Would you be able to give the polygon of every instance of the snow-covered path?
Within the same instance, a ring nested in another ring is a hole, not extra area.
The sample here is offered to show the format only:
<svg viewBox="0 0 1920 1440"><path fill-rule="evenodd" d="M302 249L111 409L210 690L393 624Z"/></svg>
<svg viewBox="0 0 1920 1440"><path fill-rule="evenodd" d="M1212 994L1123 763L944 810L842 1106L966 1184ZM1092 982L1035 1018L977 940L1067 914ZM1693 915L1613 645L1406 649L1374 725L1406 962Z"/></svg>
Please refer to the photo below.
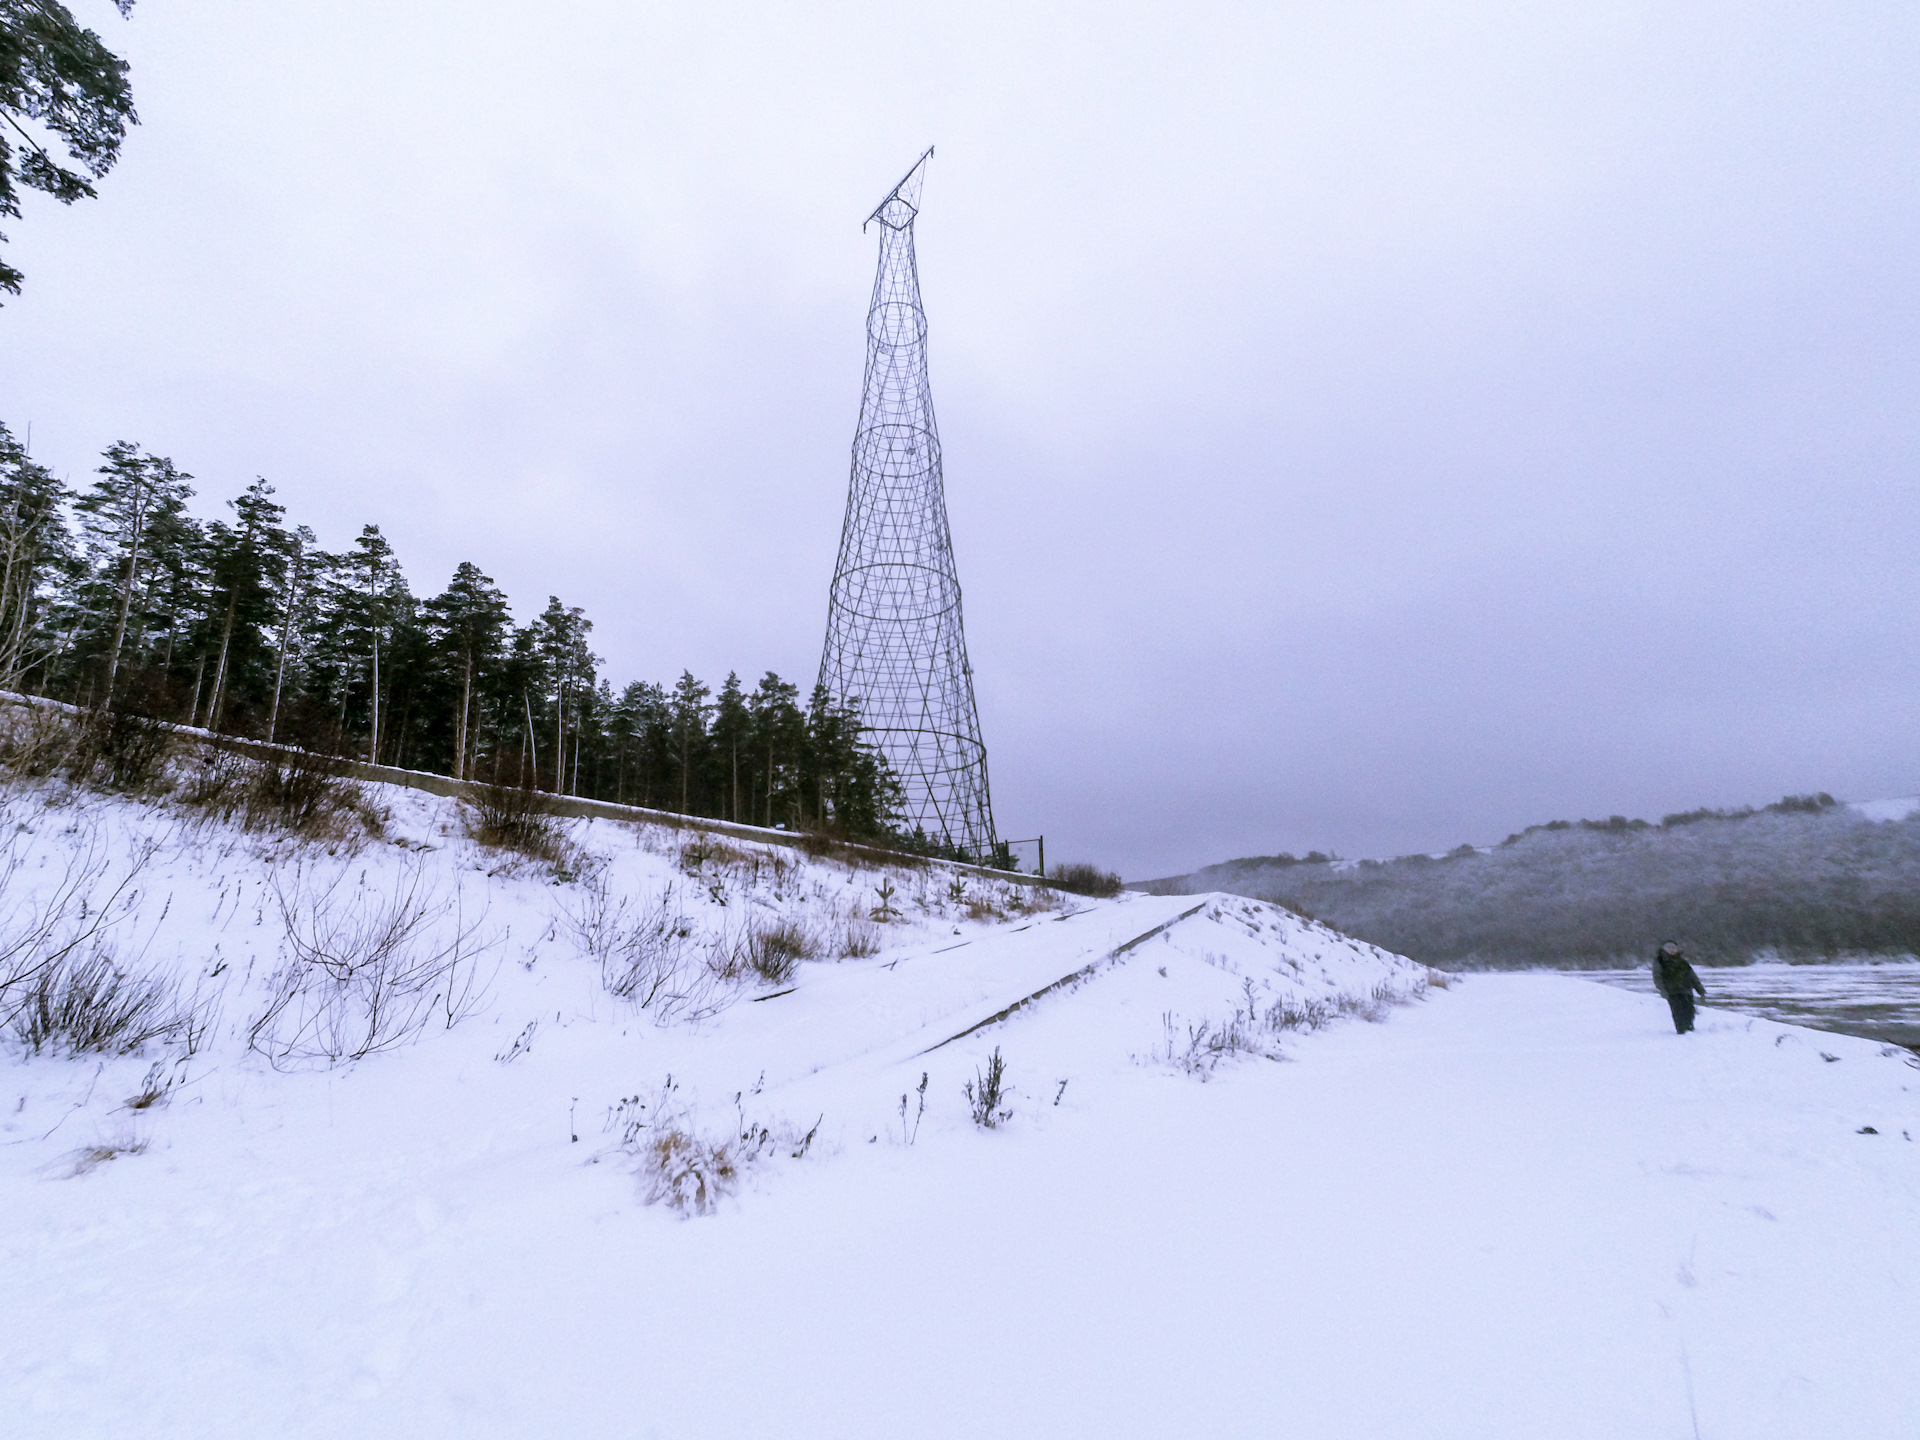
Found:
<svg viewBox="0 0 1920 1440"><path fill-rule="evenodd" d="M1913 1435L1920 1410L1920 1143L1920 1072L1870 1043L1705 1012L1699 1034L1673 1037L1658 1001L1556 976L1475 976L1377 1026L1351 1022L1291 1044L1291 1062L1240 1061L1206 1083L1123 1061L1077 1078L1058 1107L1032 1106L999 1134L958 1124L788 1167L713 1219L682 1222L637 1204L630 1181L558 1145L546 1161L481 1130L454 1138L397 1180L384 1136L318 1132L298 1173L257 1173L237 1202L188 1168L156 1175L127 1160L91 1175L57 1247L8 1245L0 1386L9 1435L791 1437L941 1436L1778 1437ZM1010 1057L1060 1056L1124 987L1098 982L998 1029Z"/></svg>

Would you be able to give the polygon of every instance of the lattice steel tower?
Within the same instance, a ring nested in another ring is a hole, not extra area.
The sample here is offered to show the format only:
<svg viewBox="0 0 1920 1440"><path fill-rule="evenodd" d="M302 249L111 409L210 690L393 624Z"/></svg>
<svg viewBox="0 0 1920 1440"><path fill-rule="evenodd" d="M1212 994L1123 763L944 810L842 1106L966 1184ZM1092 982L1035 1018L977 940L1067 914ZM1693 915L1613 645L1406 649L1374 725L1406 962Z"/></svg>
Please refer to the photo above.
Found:
<svg viewBox="0 0 1920 1440"><path fill-rule="evenodd" d="M861 412L853 444L849 495L833 581L820 679L833 696L862 702L865 728L897 772L905 793L905 824L986 859L995 843L986 764L964 640L960 594L945 507L940 446L927 377L926 322L919 291L913 232L929 149L867 219L879 223L879 260L867 324L867 354Z"/></svg>

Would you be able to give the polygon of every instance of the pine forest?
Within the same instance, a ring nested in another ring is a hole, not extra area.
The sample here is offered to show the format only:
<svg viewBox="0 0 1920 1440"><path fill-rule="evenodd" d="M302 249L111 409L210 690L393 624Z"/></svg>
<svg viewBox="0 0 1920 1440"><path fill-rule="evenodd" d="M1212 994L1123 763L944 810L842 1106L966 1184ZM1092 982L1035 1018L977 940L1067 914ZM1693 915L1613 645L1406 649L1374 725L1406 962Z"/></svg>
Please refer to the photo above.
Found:
<svg viewBox="0 0 1920 1440"><path fill-rule="evenodd" d="M882 755L861 737L858 707L767 673L750 689L733 673L716 690L687 672L670 686L637 680L615 691L590 646L592 621L554 596L529 624L514 625L506 596L477 565L462 562L440 594L417 598L379 526L367 524L343 551L322 550L308 527L290 522L271 485L258 479L228 504L229 518L202 521L187 512L193 477L131 442L110 446L90 485L76 494L0 424L0 688L408 769L753 824L811 830L929 850L923 838L893 834L899 786Z"/></svg>

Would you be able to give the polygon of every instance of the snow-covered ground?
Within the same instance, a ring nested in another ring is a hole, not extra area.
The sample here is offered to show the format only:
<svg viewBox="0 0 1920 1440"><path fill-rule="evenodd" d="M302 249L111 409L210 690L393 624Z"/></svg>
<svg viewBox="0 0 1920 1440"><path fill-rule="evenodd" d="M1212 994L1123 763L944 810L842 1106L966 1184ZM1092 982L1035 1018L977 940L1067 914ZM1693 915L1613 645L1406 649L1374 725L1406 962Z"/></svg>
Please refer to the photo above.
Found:
<svg viewBox="0 0 1920 1440"><path fill-rule="evenodd" d="M1719 1008L1834 1032L1862 1036L1920 1049L1920 960L1906 959L1810 964L1763 962L1749 965L1702 967L1701 974L1712 1004ZM1650 964L1631 968L1581 971L1581 977L1649 994L1653 993Z"/></svg>
<svg viewBox="0 0 1920 1440"><path fill-rule="evenodd" d="M1920 1074L1904 1051L1708 1010L1695 1036L1672 1036L1659 1001L1551 975L1478 975L1435 989L1424 970L1268 906L1227 896L1052 900L933 868L885 874L684 832L580 822L559 865L503 860L467 839L450 801L386 793L390 838L334 852L186 821L169 808L92 800L51 810L17 791L6 823L15 845L2 926L44 914L74 853L95 855L92 890L106 896L150 844L102 935L121 961L179 977L213 1022L189 1059L176 1038L129 1057L27 1055L14 1040L0 1064L0 1433L24 1436L1608 1436L1901 1436L1920 1407L1909 1339L1920 1327ZM392 932L396 895L428 917L400 949L442 963L419 1035L352 1064L315 1054L351 1031L310 986L247 1048L299 942L315 953ZM821 950L780 983L734 961L783 922ZM969 1101L997 1050L1007 1066L1003 1122L977 1127ZM610 994L639 958L669 972L652 1005ZM696 1219L649 1194L697 1199L701 1179L727 1193Z"/></svg>

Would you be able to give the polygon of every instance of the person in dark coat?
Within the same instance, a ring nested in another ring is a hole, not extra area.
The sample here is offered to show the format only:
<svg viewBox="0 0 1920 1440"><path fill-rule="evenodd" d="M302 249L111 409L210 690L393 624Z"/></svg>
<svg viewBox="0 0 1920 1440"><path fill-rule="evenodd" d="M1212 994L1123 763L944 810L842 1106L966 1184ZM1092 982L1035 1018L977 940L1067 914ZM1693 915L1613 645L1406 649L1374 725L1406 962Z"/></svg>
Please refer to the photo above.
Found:
<svg viewBox="0 0 1920 1440"><path fill-rule="evenodd" d="M1707 992L1676 942L1669 941L1662 945L1653 960L1653 978L1656 990L1668 1000L1676 1032L1682 1034L1690 1032L1694 1024L1695 1009L1694 994L1704 998Z"/></svg>

